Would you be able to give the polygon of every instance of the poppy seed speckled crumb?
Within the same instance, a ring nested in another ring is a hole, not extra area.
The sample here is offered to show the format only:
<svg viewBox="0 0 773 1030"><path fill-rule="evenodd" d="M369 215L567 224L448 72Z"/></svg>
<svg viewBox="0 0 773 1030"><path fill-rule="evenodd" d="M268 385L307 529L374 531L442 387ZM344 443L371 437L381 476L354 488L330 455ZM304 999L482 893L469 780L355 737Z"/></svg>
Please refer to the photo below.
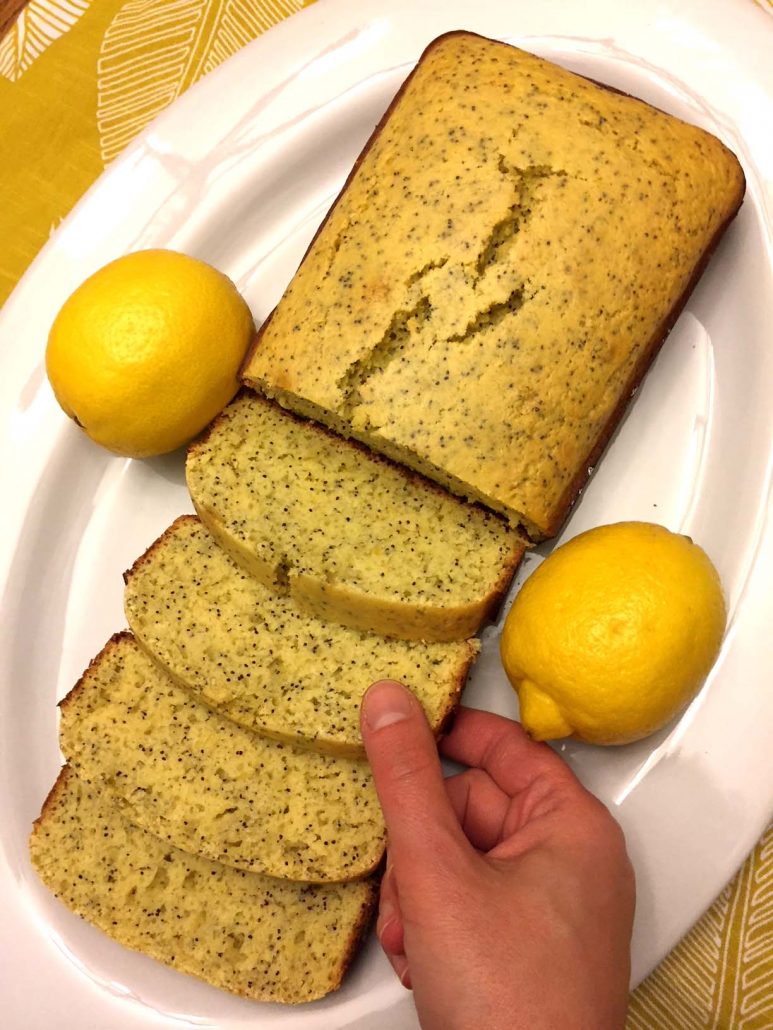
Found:
<svg viewBox="0 0 773 1030"><path fill-rule="evenodd" d="M499 517L454 496L434 484L246 390L231 403L187 453L186 475L191 497L202 521L234 560L271 589L289 594L299 607L314 616L368 632L405 639L450 641L472 636L497 609L525 547L522 538Z"/></svg>
<svg viewBox="0 0 773 1030"><path fill-rule="evenodd" d="M250 730L333 754L364 757L359 728L359 705L364 692L375 679L390 678L406 683L420 700L432 728L439 731L456 706L467 672L480 647L475 640L446 643L392 640L319 620L300 611L289 596L274 593L234 563L193 515L180 517L126 573L125 608L128 622L142 646L195 697Z"/></svg>
<svg viewBox="0 0 773 1030"><path fill-rule="evenodd" d="M375 906L376 882L371 880L325 885L302 884L238 870L179 850L126 821L98 788L91 788L65 766L44 805L28 844L33 866L44 883L63 904L122 944L220 988L254 1000L296 1004L320 998L339 986Z"/></svg>
<svg viewBox="0 0 773 1030"><path fill-rule="evenodd" d="M87 669L78 684L61 703L60 745L65 758L79 775L116 800L125 818L181 849L239 868L282 878L311 882L347 881L371 874L383 857L385 829L368 762L324 755L267 739L245 730L193 699L144 652L128 632L114 636Z"/></svg>
<svg viewBox="0 0 773 1030"><path fill-rule="evenodd" d="M537 539L556 533L629 399L669 330L719 236L741 204L745 181L739 162L717 138L633 98L622 95L512 46L458 31L431 43L367 146L277 308L260 330L242 373L245 382L302 414L313 417L502 514Z"/></svg>

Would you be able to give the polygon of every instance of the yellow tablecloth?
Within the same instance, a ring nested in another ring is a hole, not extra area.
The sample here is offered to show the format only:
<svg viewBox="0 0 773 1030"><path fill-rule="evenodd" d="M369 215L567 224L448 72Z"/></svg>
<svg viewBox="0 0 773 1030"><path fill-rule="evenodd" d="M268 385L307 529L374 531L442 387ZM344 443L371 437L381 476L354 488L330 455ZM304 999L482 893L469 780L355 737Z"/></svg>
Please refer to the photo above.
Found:
<svg viewBox="0 0 773 1030"><path fill-rule="evenodd" d="M49 235L104 168L151 119L193 83L270 26L304 6L304 0L31 0L0 42L0 137L3 159L0 163L0 305L6 298ZM631 1030L770 1030L773 1026L773 832L771 828L712 908L632 997L628 1022ZM9 0L0 0L0 26L8 6Z"/></svg>

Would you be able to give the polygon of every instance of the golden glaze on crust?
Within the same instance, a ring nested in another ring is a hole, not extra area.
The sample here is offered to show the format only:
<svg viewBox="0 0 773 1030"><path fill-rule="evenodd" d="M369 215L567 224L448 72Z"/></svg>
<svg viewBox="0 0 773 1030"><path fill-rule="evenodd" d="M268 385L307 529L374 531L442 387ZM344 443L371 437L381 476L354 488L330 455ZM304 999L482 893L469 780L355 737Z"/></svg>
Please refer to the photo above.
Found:
<svg viewBox="0 0 773 1030"><path fill-rule="evenodd" d="M364 151L279 306L261 330L244 369L244 380L305 415L311 416L521 523L535 539L555 532L678 312L708 254L741 202L745 182L738 162L714 137L620 93L599 86L504 44L454 32L431 44Z"/></svg>

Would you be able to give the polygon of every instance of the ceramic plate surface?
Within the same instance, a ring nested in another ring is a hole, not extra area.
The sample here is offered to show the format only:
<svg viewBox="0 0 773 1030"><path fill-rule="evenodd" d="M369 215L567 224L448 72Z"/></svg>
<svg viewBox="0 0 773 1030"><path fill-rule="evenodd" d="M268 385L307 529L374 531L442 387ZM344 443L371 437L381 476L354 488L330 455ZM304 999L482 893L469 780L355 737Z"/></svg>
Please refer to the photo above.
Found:
<svg viewBox="0 0 773 1030"><path fill-rule="evenodd" d="M732 617L720 660L699 696L679 721L648 741L613 751L566 745L562 752L584 781L606 801L625 828L638 879L638 904L633 951L634 979L642 978L705 910L754 844L772 811L773 771L770 761L773 545L769 501L773 430L773 347L773 244L771 112L773 19L749 0L624 5L617 2L399 2L324 0L250 45L177 102L99 180L46 246L0 315L0 413L4 421L0 649L0 965L4 1026L10 1030L166 1027L400 1028L417 1026L409 997L397 984L372 938L340 992L322 1002L292 1010L242 1001L125 950L66 911L36 881L26 856L26 836L60 764L55 705L112 632L123 626L121 573L180 512L192 510L184 485L182 453L142 463L111 457L91 444L58 412L41 361L49 325L64 298L90 272L121 253L149 246L174 247L210 261L236 280L260 322L275 304L361 146L424 46L444 30L465 28L508 40L715 131L739 156L749 184L743 205L560 538L600 523L632 518L659 521L700 541L717 564L726 587ZM466 702L514 716L516 703L496 660L497 627L489 627ZM523 563L519 583L541 557L534 553Z"/></svg>

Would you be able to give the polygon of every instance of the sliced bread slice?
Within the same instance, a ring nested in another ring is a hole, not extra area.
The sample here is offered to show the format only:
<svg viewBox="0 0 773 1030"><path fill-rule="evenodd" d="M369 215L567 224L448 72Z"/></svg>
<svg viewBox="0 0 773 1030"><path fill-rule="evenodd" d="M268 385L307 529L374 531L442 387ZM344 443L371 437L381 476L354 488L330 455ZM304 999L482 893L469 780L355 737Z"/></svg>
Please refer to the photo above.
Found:
<svg viewBox="0 0 773 1030"><path fill-rule="evenodd" d="M290 596L275 594L232 562L194 515L179 518L126 573L125 609L128 621L138 640L166 670L200 699L240 725L274 738L302 744L324 752L355 757L364 755L359 728L359 709L362 695L372 681L382 678L397 679L411 688L422 703L432 728L439 733L455 709L471 663L480 648L477 641L430 643L389 639L319 620L300 611Z"/></svg>
<svg viewBox="0 0 773 1030"><path fill-rule="evenodd" d="M129 633L116 634L91 663L76 686L61 703L60 744L66 759L82 778L118 801L122 814L133 823L184 850L238 868L294 880L314 882L346 881L372 874L383 854L386 832L368 763L325 755L267 739L246 730L194 700L143 651Z"/></svg>
<svg viewBox="0 0 773 1030"><path fill-rule="evenodd" d="M122 944L213 985L254 1000L293 1003L315 1000L338 988L376 903L374 880L343 884L317 886L275 879L242 871L181 851L126 821L100 788L87 785L66 765L46 800L29 841L32 862L43 882L66 906Z"/></svg>
<svg viewBox="0 0 773 1030"><path fill-rule="evenodd" d="M225 409L202 438L188 449L187 483L198 514L222 546L241 565L271 589L288 593L307 613L365 631L401 638L447 641L473 636L499 605L524 549L521 537L500 518L453 496L426 480L246 390Z"/></svg>

